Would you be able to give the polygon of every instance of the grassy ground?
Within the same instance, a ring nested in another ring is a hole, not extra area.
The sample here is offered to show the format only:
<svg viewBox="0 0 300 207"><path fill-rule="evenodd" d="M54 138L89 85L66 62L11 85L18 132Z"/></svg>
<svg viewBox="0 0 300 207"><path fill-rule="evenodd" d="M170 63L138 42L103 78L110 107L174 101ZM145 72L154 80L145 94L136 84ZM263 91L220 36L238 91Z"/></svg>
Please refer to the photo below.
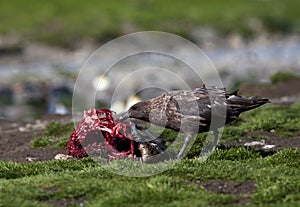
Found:
<svg viewBox="0 0 300 207"><path fill-rule="evenodd" d="M245 205L254 206L298 206L300 201L300 156L299 149L290 148L278 150L269 154L243 147L236 147L224 149L218 148L205 162L199 162L196 158L202 145L201 141L205 135L198 135L196 142L186 158L172 168L160 174L148 177L128 177L116 174L108 170L104 165L100 165L91 159L87 159L68 161L53 161L30 163L0 162L0 206L83 206L140 206L241 206ZM272 130L275 135L293 138L299 138L300 130L300 101L290 107L282 106L268 105L244 114L234 123L226 127L221 142L227 142L245 138L246 133L257 131L268 131ZM141 170L152 171L154 166L137 162L133 166L130 160L121 160L113 163L113 167L118 167L125 171L136 167ZM62 125L68 131L70 126L50 123L45 132L45 137L62 134ZM162 135L170 140L176 135L169 131L165 131ZM268 141L268 137L253 137L253 139L259 140L263 138Z"/></svg>
<svg viewBox="0 0 300 207"><path fill-rule="evenodd" d="M229 206L241 204L244 199L252 206L258 205L265 206L297 206L300 199L300 167L300 156L298 151L289 149L281 151L271 156L264 158L253 152L240 148L232 150L218 150L205 162L201 163L197 160L189 159L184 160L173 168L161 174L149 177L141 178L126 177L114 174L103 167L96 164L91 160L69 161L53 161L42 163L28 163L24 164L6 163L0 163L1 171L1 190L0 201L1 206L39 206L48 204L52 207L64 201L79 207L79 202L84 202L86 206L199 206ZM220 193L207 190L200 183L208 184L216 181L241 183L250 181L254 183L254 188L252 192L244 192ZM141 168L146 167L141 164Z"/></svg>
<svg viewBox="0 0 300 207"><path fill-rule="evenodd" d="M169 0L161 1L155 1L147 0L143 1L135 0L122 2L114 0L108 1L89 1L89 3L75 0L41 2L36 0L24 1L19 0L15 1L4 0L1 4L0 11L0 19L1 23L0 34L15 34L20 36L25 39L42 41L48 43L68 46L73 42L79 39L88 38L103 41L131 32L143 30L156 30L172 32L189 37L191 31L196 28L203 26L207 26L215 28L223 34L237 32L249 37L262 29L269 32L278 32L283 33L300 31L300 22L298 9L300 6L300 1L289 0L283 1L278 0L262 1L264 0L246 1L233 0L227 1L199 1L193 0L188 2L184 1L173 1Z"/></svg>

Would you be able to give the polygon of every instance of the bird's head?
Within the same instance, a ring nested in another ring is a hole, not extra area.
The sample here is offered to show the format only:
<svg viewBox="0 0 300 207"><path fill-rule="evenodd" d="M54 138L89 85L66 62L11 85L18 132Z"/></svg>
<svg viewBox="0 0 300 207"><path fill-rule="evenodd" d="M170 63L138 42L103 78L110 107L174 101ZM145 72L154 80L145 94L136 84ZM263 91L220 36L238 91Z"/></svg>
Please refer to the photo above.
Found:
<svg viewBox="0 0 300 207"><path fill-rule="evenodd" d="M121 121L124 120L128 118L134 118L146 121L149 121L149 114L151 109L149 104L146 100L145 102L139 102L131 106L128 111L123 114L120 118Z"/></svg>

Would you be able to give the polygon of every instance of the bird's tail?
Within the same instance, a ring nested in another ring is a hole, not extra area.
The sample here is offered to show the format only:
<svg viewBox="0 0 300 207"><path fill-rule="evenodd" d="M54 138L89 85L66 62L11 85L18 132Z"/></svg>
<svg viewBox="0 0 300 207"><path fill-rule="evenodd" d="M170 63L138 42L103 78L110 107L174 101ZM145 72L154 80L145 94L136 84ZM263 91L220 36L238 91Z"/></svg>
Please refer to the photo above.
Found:
<svg viewBox="0 0 300 207"><path fill-rule="evenodd" d="M240 113L256 108L267 103L270 103L269 99L256 97L257 96L252 97L248 97L240 96L233 94L231 95L230 93L230 95L227 99L227 106L234 110L234 111L238 111Z"/></svg>

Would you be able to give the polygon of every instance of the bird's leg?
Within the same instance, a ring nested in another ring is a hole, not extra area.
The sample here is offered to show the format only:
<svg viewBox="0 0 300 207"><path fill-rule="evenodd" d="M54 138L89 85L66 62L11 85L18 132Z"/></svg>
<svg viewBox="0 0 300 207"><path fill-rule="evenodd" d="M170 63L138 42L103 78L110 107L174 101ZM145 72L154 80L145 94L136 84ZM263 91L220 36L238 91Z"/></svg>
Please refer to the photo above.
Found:
<svg viewBox="0 0 300 207"><path fill-rule="evenodd" d="M138 133L136 124L134 122L130 121L132 135L135 139L135 141L139 143L143 142L142 138L139 133Z"/></svg>
<svg viewBox="0 0 300 207"><path fill-rule="evenodd" d="M179 159L182 158L186 150L186 149L188 146L192 137L191 135L187 135L186 139L185 137L185 141L183 145L183 146L180 151L177 155L177 159L178 157Z"/></svg>
<svg viewBox="0 0 300 207"><path fill-rule="evenodd" d="M139 143L143 142L142 141L142 138L138 132L136 126L136 124L135 123L130 121L131 129L132 136L134 137L136 142ZM143 162L144 161L142 156L140 159L140 162Z"/></svg>
<svg viewBox="0 0 300 207"><path fill-rule="evenodd" d="M217 129L213 131L214 136L213 149L215 149L218 143L218 135L219 133Z"/></svg>

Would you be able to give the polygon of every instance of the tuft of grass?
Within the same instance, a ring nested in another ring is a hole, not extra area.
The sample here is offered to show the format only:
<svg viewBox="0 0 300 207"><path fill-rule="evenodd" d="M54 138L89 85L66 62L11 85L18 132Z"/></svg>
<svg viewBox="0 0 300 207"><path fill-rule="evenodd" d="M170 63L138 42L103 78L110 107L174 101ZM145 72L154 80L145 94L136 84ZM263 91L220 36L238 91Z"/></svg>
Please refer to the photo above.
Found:
<svg viewBox="0 0 300 207"><path fill-rule="evenodd" d="M207 133L202 133L197 135L192 147L191 148L188 152L187 154L187 158L190 158L199 157L201 151L203 147L203 145L206 139L207 135ZM180 147L179 148L180 150Z"/></svg>
<svg viewBox="0 0 300 207"><path fill-rule="evenodd" d="M45 131L43 136L38 137L34 138L31 142L32 147L35 148L40 148L49 146L53 146L57 148L64 148L69 140L69 137L73 130L74 130L74 126L73 123L62 124L53 121L53 122L48 123L48 124Z"/></svg>
<svg viewBox="0 0 300 207"><path fill-rule="evenodd" d="M279 151L275 154L264 159L267 165L274 167L266 174L265 173L264 179L260 180L258 184L258 189L254 196L256 204L263 203L270 204L272 203L277 204L281 203L287 205L295 206L295 203L299 202L300 198L300 184L299 186L300 181L299 176L293 178L294 172L290 171L300 167L299 166L300 154L299 150L293 149L287 149ZM298 182L297 186L293 185ZM299 160L295 162L291 160ZM277 178L273 175L277 174Z"/></svg>
<svg viewBox="0 0 300 207"><path fill-rule="evenodd" d="M72 122L65 124L61 124L58 122L53 121L47 124L46 129L44 135L47 136L58 136L67 133L72 132L74 130L74 126Z"/></svg>
<svg viewBox="0 0 300 207"><path fill-rule="evenodd" d="M298 110L298 101L291 107L274 105L270 104L253 110L241 115L245 121L239 125L240 130L251 131L269 131L274 130L277 135L288 134L292 135L296 131L300 131L300 110Z"/></svg>
<svg viewBox="0 0 300 207"><path fill-rule="evenodd" d="M233 148L221 150L220 149L216 149L212 156L209 157L209 159L214 160L233 160L231 161L250 160L256 158L260 158L261 156L260 152L257 152L253 150L248 150L247 148L243 147L239 147L237 148Z"/></svg>
<svg viewBox="0 0 300 207"><path fill-rule="evenodd" d="M31 141L31 146L34 148L40 148L45 147L50 145L51 141L52 140L48 137L37 137L32 140Z"/></svg>
<svg viewBox="0 0 300 207"><path fill-rule="evenodd" d="M290 80L297 79L298 77L297 75L291 72L287 72L279 71L275 73L270 76L270 79L271 83L275 84L276 83Z"/></svg>
<svg viewBox="0 0 300 207"><path fill-rule="evenodd" d="M222 142L227 141L227 142L230 141L238 141L242 139L246 132L247 131L240 128L237 126L227 126L229 127L225 127L222 134L221 140Z"/></svg>

